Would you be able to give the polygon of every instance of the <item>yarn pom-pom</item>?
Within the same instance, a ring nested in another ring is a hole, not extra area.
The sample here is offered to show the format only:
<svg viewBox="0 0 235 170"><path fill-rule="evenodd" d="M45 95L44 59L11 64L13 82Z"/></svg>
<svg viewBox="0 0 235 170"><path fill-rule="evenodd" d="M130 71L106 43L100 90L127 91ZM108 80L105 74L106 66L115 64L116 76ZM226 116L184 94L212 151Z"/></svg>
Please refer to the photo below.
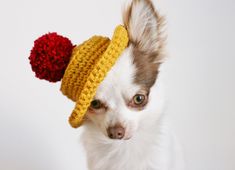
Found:
<svg viewBox="0 0 235 170"><path fill-rule="evenodd" d="M35 73L36 77L47 80L51 82L56 82L61 80L64 74L66 68L70 60L71 55L73 47L72 43L69 39L59 35L56 33L49 33L42 36L36 40L34 41L34 45L31 51L29 58L32 69Z"/></svg>

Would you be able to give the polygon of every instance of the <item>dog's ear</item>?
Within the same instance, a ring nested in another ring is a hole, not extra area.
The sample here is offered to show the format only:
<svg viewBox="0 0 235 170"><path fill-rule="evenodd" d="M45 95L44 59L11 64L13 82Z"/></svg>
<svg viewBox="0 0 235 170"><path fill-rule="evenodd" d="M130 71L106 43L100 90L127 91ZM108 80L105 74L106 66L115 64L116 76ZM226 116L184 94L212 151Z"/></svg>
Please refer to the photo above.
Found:
<svg viewBox="0 0 235 170"><path fill-rule="evenodd" d="M158 14L153 5L151 1L152 0L132 0L131 4L129 5L123 13L123 18L124 24L128 31L130 40L135 46L137 49L138 47L140 51L145 52L156 52L160 49L163 44L164 39L165 39L162 34L162 28L164 24L164 19Z"/></svg>
<svg viewBox="0 0 235 170"><path fill-rule="evenodd" d="M123 13L123 18L124 24L128 31L130 42L129 46L132 46L132 51L135 65L137 66L136 83L140 83L150 87L153 85L157 76L159 66L162 62L163 54L164 38L162 29L164 25L164 19L158 13L155 9L151 1L152 0L133 0L127 7Z"/></svg>

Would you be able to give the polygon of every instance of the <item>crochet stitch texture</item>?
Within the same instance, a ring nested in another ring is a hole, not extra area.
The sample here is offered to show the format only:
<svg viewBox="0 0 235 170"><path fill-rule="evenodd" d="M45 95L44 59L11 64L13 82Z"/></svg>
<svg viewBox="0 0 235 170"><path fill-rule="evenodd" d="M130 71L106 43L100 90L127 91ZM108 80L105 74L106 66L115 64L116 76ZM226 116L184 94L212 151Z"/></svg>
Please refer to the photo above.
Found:
<svg viewBox="0 0 235 170"><path fill-rule="evenodd" d="M75 102L76 102L75 108L69 118L69 122L72 127L76 128L80 126L83 122L85 114L89 106L95 95L97 89L99 85L103 80L111 68L119 57L123 51L127 46L129 40L127 30L123 26L118 25L115 30L113 36L111 40L109 38L100 36L94 36L86 41L80 45L76 46L73 50L71 58L69 63L65 71L64 75L62 79L61 88L62 93Z"/></svg>

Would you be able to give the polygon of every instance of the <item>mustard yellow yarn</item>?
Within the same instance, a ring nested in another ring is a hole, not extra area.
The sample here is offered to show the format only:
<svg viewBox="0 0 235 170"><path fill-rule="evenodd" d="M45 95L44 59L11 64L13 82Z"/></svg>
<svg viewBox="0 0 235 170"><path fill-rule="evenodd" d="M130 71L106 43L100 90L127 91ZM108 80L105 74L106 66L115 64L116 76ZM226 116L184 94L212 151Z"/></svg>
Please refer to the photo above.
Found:
<svg viewBox="0 0 235 170"><path fill-rule="evenodd" d="M128 35L126 30L122 25L118 25L115 30L112 39L110 40L106 37L98 36L94 36L86 41L80 45L76 46L73 51L69 64L62 79L61 88L62 93L72 100L76 102L75 107L69 119L70 125L75 128L80 126L84 120L84 116L89 106L95 95L97 88L121 54L126 47L128 43Z"/></svg>

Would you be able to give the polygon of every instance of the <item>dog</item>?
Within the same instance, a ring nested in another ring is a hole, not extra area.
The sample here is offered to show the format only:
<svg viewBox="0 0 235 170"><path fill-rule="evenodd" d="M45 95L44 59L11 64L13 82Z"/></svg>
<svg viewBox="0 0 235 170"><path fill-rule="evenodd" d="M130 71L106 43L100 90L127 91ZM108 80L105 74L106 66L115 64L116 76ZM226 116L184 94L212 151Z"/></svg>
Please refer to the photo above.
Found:
<svg viewBox="0 0 235 170"><path fill-rule="evenodd" d="M86 113L86 119L82 136L82 141L86 151L88 166L89 170L184 170L183 161L180 149L170 129L168 117L164 112L165 104L163 85L161 78L159 74L161 64L163 63L164 53L165 36L163 31L164 19L156 10L151 0L132 0L123 13L123 20L125 28L127 29L130 41L127 47L113 67L99 86L96 93L95 97Z"/></svg>

